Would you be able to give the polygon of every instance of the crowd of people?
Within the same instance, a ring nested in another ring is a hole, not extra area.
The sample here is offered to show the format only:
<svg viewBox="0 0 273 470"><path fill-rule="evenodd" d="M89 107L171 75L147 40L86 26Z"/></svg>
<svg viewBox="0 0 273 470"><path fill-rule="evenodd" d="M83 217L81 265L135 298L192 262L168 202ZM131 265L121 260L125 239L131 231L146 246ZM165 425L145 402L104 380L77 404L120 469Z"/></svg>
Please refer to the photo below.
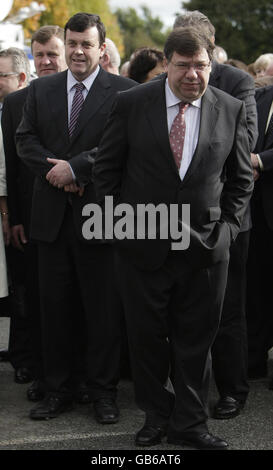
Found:
<svg viewBox="0 0 273 470"><path fill-rule="evenodd" d="M205 449L225 449L229 446L225 440L208 431L208 396L212 370L219 397L211 415L216 419L230 419L240 414L247 400L250 380L267 377L268 371L268 351L273 345L273 330L270 268L273 257L271 179L273 154L273 54L264 54L248 66L237 60L229 59L223 48L215 45L215 28L207 17L197 10L178 16L162 50L148 47L139 48L122 67L118 50L106 33L104 25L97 14L78 13L67 21L64 30L58 26L43 26L32 35L31 46L37 77L31 77L28 57L18 48L0 50L0 103L1 107L0 172L0 305L2 316L10 316L9 349L0 351L0 358L13 364L15 383L28 383L27 400L38 403L30 410L30 418L37 420L55 418L78 403L93 403L96 420L103 425L119 421L119 411L116 401L119 378L124 376L132 378L137 403L147 416L143 426L136 434L135 442L139 447L159 444L165 435L169 443ZM145 205L177 207L178 227L186 228L190 241L186 249L179 248L171 226L162 238L162 219L154 217L155 236L151 237L144 223L144 237L138 238L137 232L141 217L136 208ZM101 209L106 218L92 238L83 229L94 208ZM115 210L110 237L108 199L111 195ZM122 218L129 204L131 209L129 230ZM184 219L184 205L190 206L190 222ZM273 378L268 387L273 389Z"/></svg>

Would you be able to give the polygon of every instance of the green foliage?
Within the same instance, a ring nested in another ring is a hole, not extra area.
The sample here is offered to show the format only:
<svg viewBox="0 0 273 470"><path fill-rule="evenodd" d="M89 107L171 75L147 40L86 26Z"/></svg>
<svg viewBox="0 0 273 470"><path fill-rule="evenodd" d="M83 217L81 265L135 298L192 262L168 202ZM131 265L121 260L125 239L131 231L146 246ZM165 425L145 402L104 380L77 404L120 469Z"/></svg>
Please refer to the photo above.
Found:
<svg viewBox="0 0 273 470"><path fill-rule="evenodd" d="M99 14L105 25L108 37L109 37L114 41L118 48L121 55L122 55L124 50L123 41L118 24L117 19L113 13L111 12L108 4L108 0L38 0L38 4L43 4L47 9L43 12L38 14L24 21L23 25L26 38L30 38L34 32L41 26L48 24L55 24L64 27L68 19L76 13L79 12L85 12ZM11 15L15 13L22 7L28 6L32 0L14 0L13 8L10 14Z"/></svg>
<svg viewBox="0 0 273 470"><path fill-rule="evenodd" d="M167 32L162 32L163 24L159 18L160 17L153 17L149 8L145 6L142 6L143 17L140 17L134 8L120 9L122 8L117 9L115 13L117 17L120 28L123 35L125 49L124 60L129 60L130 56L137 48L146 46L149 47L156 47L162 50L167 36Z"/></svg>
<svg viewBox="0 0 273 470"><path fill-rule="evenodd" d="M272 0L206 0L189 0L182 2L181 7L189 11L198 10L207 15L210 20L216 28L216 43L224 48L227 52L229 57L241 60L248 64L256 60L257 57L263 53L272 52L273 11L273 5Z"/></svg>

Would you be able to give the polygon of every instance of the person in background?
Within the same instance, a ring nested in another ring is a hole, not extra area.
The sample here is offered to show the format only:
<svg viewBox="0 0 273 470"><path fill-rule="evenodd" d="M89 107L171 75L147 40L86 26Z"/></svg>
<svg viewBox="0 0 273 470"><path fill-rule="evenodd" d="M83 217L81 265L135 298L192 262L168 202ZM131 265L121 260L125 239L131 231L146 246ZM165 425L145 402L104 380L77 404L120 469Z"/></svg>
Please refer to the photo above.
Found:
<svg viewBox="0 0 273 470"><path fill-rule="evenodd" d="M103 69L108 72L117 75L119 75L119 70L121 59L120 60L120 55L117 48L115 44L110 38L106 38L105 41L106 46L105 49L104 53L101 59L100 60L100 64Z"/></svg>
<svg viewBox="0 0 273 470"><path fill-rule="evenodd" d="M8 295L8 286L7 271L5 251L5 246L8 246L10 241L10 233L7 200L6 178L5 169L5 162L3 146L2 137L2 131L0 125L0 308L3 309L7 308L4 302Z"/></svg>
<svg viewBox="0 0 273 470"><path fill-rule="evenodd" d="M32 381L32 356L30 348L29 340L28 321L26 317L25 310L24 283L25 275L22 262L22 255L14 247L14 241L12 236L11 243L7 251L7 260L9 276L11 282L9 299L10 323L10 329L8 350L2 350L0 354L3 358L9 360L14 368L14 379L16 383L23 384ZM5 98L17 90L25 89L29 82L30 76L30 69L28 57L23 50L11 47L0 51L0 96L3 136L4 153L6 153L5 144L6 130L3 124L3 111ZM9 195L8 205L13 195L13 191L9 186L8 174L9 172L9 167L6 162L7 182L7 191ZM12 215L10 212L9 217L12 228Z"/></svg>
<svg viewBox="0 0 273 470"><path fill-rule="evenodd" d="M254 190L251 200L251 210L253 226L251 232L247 274L247 314L248 338L249 376L253 379L267 378L268 370L268 351L273 345L273 315L272 278L270 274L272 269L273 253L273 177L273 85L256 89L259 136L256 146L251 156L255 182ZM268 386L273 390L273 378Z"/></svg>
<svg viewBox="0 0 273 470"><path fill-rule="evenodd" d="M130 61L128 76L139 83L144 83L151 80L157 76L165 72L166 68L164 62L164 56L163 52L157 49L153 48L144 47L139 49L135 51Z"/></svg>
<svg viewBox="0 0 273 470"><path fill-rule="evenodd" d="M259 56L254 63L254 67L255 75L257 78L260 77L265 76L268 69L273 63L273 54L271 53L266 53Z"/></svg>
<svg viewBox="0 0 273 470"><path fill-rule="evenodd" d="M265 76L259 77L254 79L255 87L255 88L259 88L266 87L272 85L273 85L273 76L267 75L269 76Z"/></svg>
<svg viewBox="0 0 273 470"><path fill-rule="evenodd" d="M13 246L17 249L14 254L17 268L22 274L23 300L25 315L27 343L30 353L29 365L34 381L27 390L27 398L31 401L37 401L43 398L44 394L42 349L41 340L40 309L38 274L38 256L36 243L30 239L30 223L34 177L30 170L21 161L16 151L15 136L16 130L21 120L24 106L28 92L28 86L6 96L4 101L2 117L3 139L5 152L7 173L8 201ZM58 26L46 25L37 30L33 35L31 41L31 48L38 77L48 76L66 69L64 50L64 30ZM20 336L25 332L21 329L18 334L11 337L16 345L20 342Z"/></svg>
<svg viewBox="0 0 273 470"><path fill-rule="evenodd" d="M129 67L130 62L128 61L127 61L123 63L120 69L120 75L124 77L128 77L128 73Z"/></svg>
<svg viewBox="0 0 273 470"><path fill-rule="evenodd" d="M243 62L239 60L230 58L231 59L226 60L225 63L225 64L230 65L239 69L243 70L248 73L248 66Z"/></svg>
<svg viewBox="0 0 273 470"><path fill-rule="evenodd" d="M215 48L213 56L213 59L219 63L226 63L227 59L228 61L228 56L226 51L220 46L216 45Z"/></svg>
<svg viewBox="0 0 273 470"><path fill-rule="evenodd" d="M266 68L265 72L265 76L273 76L273 62Z"/></svg>

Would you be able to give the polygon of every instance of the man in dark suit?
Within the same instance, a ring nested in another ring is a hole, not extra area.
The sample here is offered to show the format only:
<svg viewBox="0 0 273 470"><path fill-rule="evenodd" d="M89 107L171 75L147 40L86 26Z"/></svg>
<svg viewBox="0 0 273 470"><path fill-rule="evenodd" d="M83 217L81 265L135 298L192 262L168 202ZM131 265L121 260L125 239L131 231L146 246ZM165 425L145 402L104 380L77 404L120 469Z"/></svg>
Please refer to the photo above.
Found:
<svg viewBox="0 0 273 470"><path fill-rule="evenodd" d="M225 290L230 244L237 234L253 187L253 179L248 147L244 104L221 91L208 86L211 60L214 46L208 37L195 28L179 28L171 33L165 45L168 75L120 94L107 124L95 164L94 175L98 199L102 205L106 195L112 195L116 204L115 214L121 213L128 205L140 215L133 220L135 231L144 226L140 205L149 203L160 209L176 209L179 216L176 227L185 229L185 234L190 234L190 242L181 250L173 240L180 236L170 230L165 236L169 218L157 218L156 239L140 239L132 238L133 228L128 226L129 237L122 240L123 234L116 230L117 270L125 311L137 403L146 413L145 426L136 434L136 444L142 446L155 445L167 434L169 443L186 444L202 449L226 449L226 442L210 434L207 427L207 400L210 377L210 349L216 334ZM183 203L190 207L190 220L183 216ZM170 362L172 366L172 382L175 398L168 379ZM156 225L151 218L151 227Z"/></svg>
<svg viewBox="0 0 273 470"><path fill-rule="evenodd" d="M31 381L32 377L32 356L29 342L28 323L25 313L24 294L24 283L25 273L22 264L22 256L11 244L7 249L7 258L9 277L11 282L9 302L10 319L9 342L8 350L2 350L0 354L5 355L14 368L14 380L18 383L26 383ZM30 70L29 61L26 54L21 49L15 48L9 48L0 51L0 101L1 109L0 113L3 117L5 99L17 90L24 91L29 82L30 76ZM3 140L4 146L7 136L3 120L2 118ZM9 197L9 202L13 195L12 189L9 186L7 182ZM8 216L11 224L12 222L12 214L10 212ZM8 179L8 172L9 168L7 165L6 171Z"/></svg>
<svg viewBox="0 0 273 470"><path fill-rule="evenodd" d="M73 332L83 307L85 317L88 346L88 384L93 396L96 419L101 423L117 423L119 413L115 401L119 364L119 339L118 322L115 316L113 291L114 287L112 272L112 248L102 243L88 244L82 236L82 209L85 204L94 200L94 190L91 182L92 168L92 149L97 147L101 138L106 119L116 93L134 86L135 82L106 73L98 66L105 47L105 28L98 15L80 13L73 16L65 25L65 51L68 71L33 81L30 86L22 121L17 132L17 150L24 163L28 165L35 175L30 237L38 242L42 326L45 366L45 377L48 394L43 402L31 411L30 417L34 419L51 418L72 407L71 361L72 357Z"/></svg>
<svg viewBox="0 0 273 470"><path fill-rule="evenodd" d="M219 330L212 349L212 358L214 377L220 397L213 410L213 417L219 419L229 419L238 415L246 402L249 390L247 378L247 335L245 306L246 298L246 266L251 225L250 207L248 206L244 216L240 231L235 241L231 246L227 285ZM254 149L258 135L257 128L257 115L254 83L252 77L245 72L229 65L221 64L213 60L209 83L210 85L222 90L245 103L249 145L250 151ZM177 17L173 28L190 25L204 29L214 43L215 39L215 28L207 17L196 9Z"/></svg>
<svg viewBox="0 0 273 470"><path fill-rule="evenodd" d="M13 245L16 249L13 253L14 263L21 274L21 283L24 295L25 328L17 329L11 323L11 340L10 349L16 348L24 336L28 347L29 365L34 381L27 391L27 396L30 401L37 401L44 397L43 374L43 366L41 346L40 315L38 273L38 256L36 244L30 240L29 234L34 175L18 156L15 141L15 134L22 117L23 108L28 92L28 86L16 92L8 94L4 101L2 115L3 138L6 161L7 183L9 196L8 203ZM58 26L47 25L42 27L32 35L31 45L36 73L40 77L67 69L64 52L64 30Z"/></svg>
<svg viewBox="0 0 273 470"><path fill-rule="evenodd" d="M251 155L255 181L255 186L251 202L251 212L253 225L251 233L248 264L247 293L247 314L248 336L249 366L249 376L253 378L267 377L267 369L268 351L273 346L272 285L271 277L267 274L272 271L273 249L273 210L272 187L273 153L273 86L256 89L256 95L258 118L259 137L254 151ZM273 388L272 380L269 388Z"/></svg>

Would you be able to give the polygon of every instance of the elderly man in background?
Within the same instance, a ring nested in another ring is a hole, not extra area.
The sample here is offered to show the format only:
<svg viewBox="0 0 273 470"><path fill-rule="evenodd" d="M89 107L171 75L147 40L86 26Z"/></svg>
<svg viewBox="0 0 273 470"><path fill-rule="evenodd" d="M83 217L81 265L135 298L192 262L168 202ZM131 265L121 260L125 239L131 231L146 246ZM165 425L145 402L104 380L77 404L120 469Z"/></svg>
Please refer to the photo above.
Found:
<svg viewBox="0 0 273 470"><path fill-rule="evenodd" d="M117 48L115 44L110 38L106 38L105 41L106 46L102 57L100 60L100 64L103 69L108 72L117 75L119 75L119 69L121 61L120 55Z"/></svg>

